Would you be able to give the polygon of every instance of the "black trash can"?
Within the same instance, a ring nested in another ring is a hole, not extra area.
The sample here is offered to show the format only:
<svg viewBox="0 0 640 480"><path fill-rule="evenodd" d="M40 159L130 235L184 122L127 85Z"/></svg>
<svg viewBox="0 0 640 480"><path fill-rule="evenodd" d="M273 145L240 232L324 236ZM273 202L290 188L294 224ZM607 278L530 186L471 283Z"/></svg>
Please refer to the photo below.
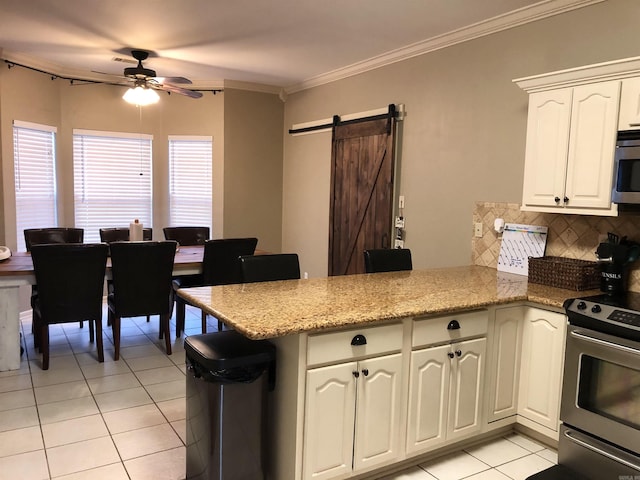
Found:
<svg viewBox="0 0 640 480"><path fill-rule="evenodd" d="M186 425L187 445L186 480L264 480L265 448L267 391L275 387L275 347L266 340L251 340L232 330L214 333L190 336L185 339L187 373L186 384Z"/></svg>

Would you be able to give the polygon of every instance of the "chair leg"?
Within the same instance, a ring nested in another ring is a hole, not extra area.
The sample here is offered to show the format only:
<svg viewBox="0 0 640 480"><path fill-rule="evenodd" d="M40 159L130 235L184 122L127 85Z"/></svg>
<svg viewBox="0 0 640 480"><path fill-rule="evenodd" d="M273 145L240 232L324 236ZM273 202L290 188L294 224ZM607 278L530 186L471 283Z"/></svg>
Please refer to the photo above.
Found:
<svg viewBox="0 0 640 480"><path fill-rule="evenodd" d="M218 319L218 331L222 331L223 329L223 322Z"/></svg>
<svg viewBox="0 0 640 480"><path fill-rule="evenodd" d="M150 322L150 315L147 315L146 317L146 321L149 322Z"/></svg>
<svg viewBox="0 0 640 480"><path fill-rule="evenodd" d="M207 332L207 313L206 315L205 311L201 311L201 322L202 332L203 334Z"/></svg>
<svg viewBox="0 0 640 480"><path fill-rule="evenodd" d="M186 302L181 298L176 296L175 300L176 314L176 337L180 337L182 332L184 331L185 326L186 306Z"/></svg>
<svg viewBox="0 0 640 480"><path fill-rule="evenodd" d="M40 331L39 338L40 345L40 349L42 353L42 370L49 370L49 329L47 323L41 322L42 324L39 329Z"/></svg>
<svg viewBox="0 0 640 480"><path fill-rule="evenodd" d="M88 321L89 325L89 330L90 342L93 343L95 339L95 335L94 322L91 320Z"/></svg>
<svg viewBox="0 0 640 480"><path fill-rule="evenodd" d="M104 361L104 350L103 346L102 323L102 317L95 320L96 344L98 356L98 361L103 364Z"/></svg>
<svg viewBox="0 0 640 480"><path fill-rule="evenodd" d="M114 345L114 359L115 361L119 360L120 348L120 330L121 318L114 315L112 317L112 325L111 323L112 328Z"/></svg>
<svg viewBox="0 0 640 480"><path fill-rule="evenodd" d="M172 354L171 346L170 331L169 319L170 321L170 314L161 314L160 317L160 330L164 333L164 337L167 356Z"/></svg>

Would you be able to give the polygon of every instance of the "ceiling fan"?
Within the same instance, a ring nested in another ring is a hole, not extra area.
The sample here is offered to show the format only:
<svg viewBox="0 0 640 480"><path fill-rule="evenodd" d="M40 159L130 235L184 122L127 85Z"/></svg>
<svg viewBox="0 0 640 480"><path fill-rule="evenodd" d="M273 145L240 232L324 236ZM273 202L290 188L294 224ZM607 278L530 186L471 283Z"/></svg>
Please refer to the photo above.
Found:
<svg viewBox="0 0 640 480"><path fill-rule="evenodd" d="M138 62L136 67L129 67L124 69L124 77L128 80L133 83L132 88L139 87L143 89L150 89L160 90L183 95L193 98L199 98L203 96L202 92L195 91L180 87L177 84L187 85L192 83L189 79L182 77L157 77L155 70L145 68L141 63L149 57L149 52L142 50L132 50L131 54Z"/></svg>

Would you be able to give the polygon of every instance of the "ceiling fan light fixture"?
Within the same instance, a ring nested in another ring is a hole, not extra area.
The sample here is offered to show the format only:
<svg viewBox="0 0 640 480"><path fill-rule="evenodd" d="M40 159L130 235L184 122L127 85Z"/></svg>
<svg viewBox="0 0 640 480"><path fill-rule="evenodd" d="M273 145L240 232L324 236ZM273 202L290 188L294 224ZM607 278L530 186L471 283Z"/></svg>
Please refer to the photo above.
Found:
<svg viewBox="0 0 640 480"><path fill-rule="evenodd" d="M129 88L125 93L122 98L127 102L139 106L145 106L157 103L159 100L159 95L153 89L140 86L136 86L135 88Z"/></svg>

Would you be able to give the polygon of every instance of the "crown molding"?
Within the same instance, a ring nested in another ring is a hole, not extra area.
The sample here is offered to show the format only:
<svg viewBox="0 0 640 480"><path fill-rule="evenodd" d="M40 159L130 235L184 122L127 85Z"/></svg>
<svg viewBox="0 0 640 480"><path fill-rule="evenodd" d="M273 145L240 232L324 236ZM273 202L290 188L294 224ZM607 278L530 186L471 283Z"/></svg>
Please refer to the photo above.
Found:
<svg viewBox="0 0 640 480"><path fill-rule="evenodd" d="M454 45L556 15L606 1L607 0L546 0L536 4L526 7L441 35L403 47L352 65L313 77L285 88L286 95L353 76Z"/></svg>

